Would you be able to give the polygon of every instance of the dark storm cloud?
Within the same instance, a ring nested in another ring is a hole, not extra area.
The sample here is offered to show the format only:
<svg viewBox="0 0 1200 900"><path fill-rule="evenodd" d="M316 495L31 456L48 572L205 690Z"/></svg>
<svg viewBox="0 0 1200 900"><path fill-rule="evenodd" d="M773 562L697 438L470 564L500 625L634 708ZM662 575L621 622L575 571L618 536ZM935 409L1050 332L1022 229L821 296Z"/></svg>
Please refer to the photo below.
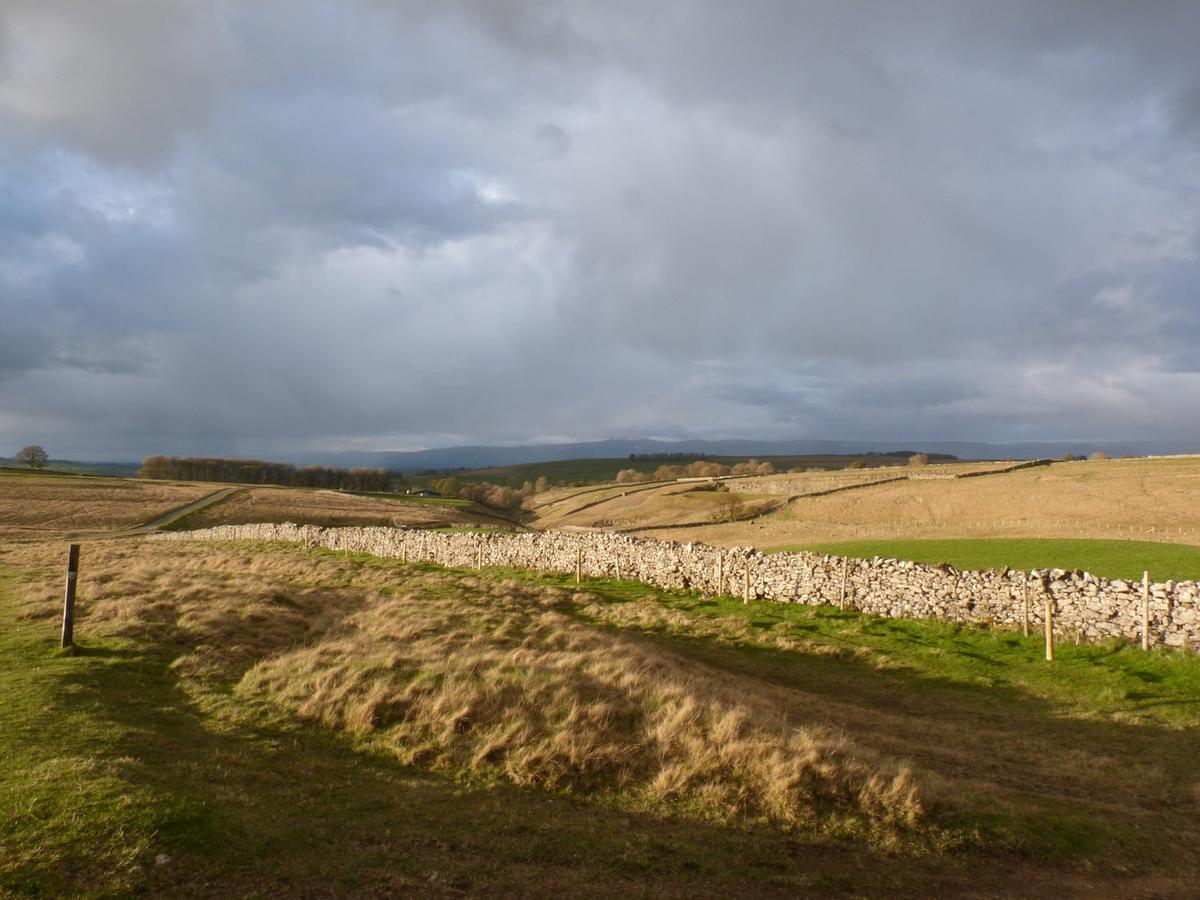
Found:
<svg viewBox="0 0 1200 900"><path fill-rule="evenodd" d="M1152 437L1186 444L1200 440L1194 409L1200 378L1193 349L1200 334L1200 63L1192 46L1200 11L1194 3L714 3L253 2L7 0L0 14L0 436L15 447L36 439L60 453L237 452L624 435L995 439Z"/></svg>

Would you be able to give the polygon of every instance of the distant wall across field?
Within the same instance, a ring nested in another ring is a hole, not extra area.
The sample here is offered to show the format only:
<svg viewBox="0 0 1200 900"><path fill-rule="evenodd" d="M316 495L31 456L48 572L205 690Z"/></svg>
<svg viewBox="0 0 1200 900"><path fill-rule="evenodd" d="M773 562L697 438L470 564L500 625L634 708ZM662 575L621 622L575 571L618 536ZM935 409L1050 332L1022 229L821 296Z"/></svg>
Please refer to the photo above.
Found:
<svg viewBox="0 0 1200 900"><path fill-rule="evenodd" d="M899 471L892 467L880 470L888 475L868 470L842 470L838 473L862 471L870 474L850 482L840 481L831 473L820 473L815 483L812 476L791 478L774 476L755 477L738 485L737 490L742 493L788 494L795 498L823 496L836 493L903 481L916 480L954 480L1004 474L1023 469L1050 465L1052 460L1030 460L995 468L973 469L968 471L926 470L921 468ZM825 481L818 480L825 475Z"/></svg>
<svg viewBox="0 0 1200 900"><path fill-rule="evenodd" d="M1042 628L1045 602L1050 600L1056 635L1094 641L1112 637L1141 640L1142 583L1106 579L1079 572L1055 570L1026 573L1013 570L960 572L952 568L879 558L864 560L802 552L764 555L757 550L651 540L604 532L450 533L395 528L327 528L272 523L222 526L197 531L156 534L152 540L250 540L299 542L312 546L459 567L502 566L574 573L578 564L585 577L621 577L671 589L694 589L710 595L733 595L778 602L837 605L892 618L920 618L1021 627L1027 590L1030 627ZM1200 588L1194 581L1151 584L1149 614L1151 644L1200 650Z"/></svg>

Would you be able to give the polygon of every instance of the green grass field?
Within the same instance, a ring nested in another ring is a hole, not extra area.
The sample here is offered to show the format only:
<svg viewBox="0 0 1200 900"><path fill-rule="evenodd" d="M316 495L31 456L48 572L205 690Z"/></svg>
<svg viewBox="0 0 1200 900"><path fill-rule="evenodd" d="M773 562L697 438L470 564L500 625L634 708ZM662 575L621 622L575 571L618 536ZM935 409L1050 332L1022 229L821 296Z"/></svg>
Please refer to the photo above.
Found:
<svg viewBox="0 0 1200 900"><path fill-rule="evenodd" d="M1140 579L1144 571L1149 571L1153 580L1200 580L1200 546L1138 541L1075 539L997 539L868 540L822 543L771 548L768 552L810 551L859 558L885 557L929 563L947 563L961 570L978 570L1008 566L1022 570L1039 568L1079 569L1107 578Z"/></svg>
<svg viewBox="0 0 1200 900"><path fill-rule="evenodd" d="M20 573L0 571L0 886L0 895L36 896L360 894L503 895L809 896L1088 895L1088 887L1145 872L1186 883L1188 867L1198 863L1191 796L1200 746L1200 656L1167 652L1142 653L1126 644L1061 646L1054 666L1046 666L1036 637L953 624L891 620L825 607L767 604L657 590L635 582L588 581L576 610L580 620L753 680L765 691L786 691L825 723L954 779L970 768L1005 770L1001 788L958 790L954 806L936 814L942 841L916 853L876 850L848 840L833 845L759 826L718 825L671 811L630 805L619 793L596 797L527 788L399 763L374 743L290 718L275 704L172 664L180 646L105 634L101 623L79 618L79 655L58 652L54 618L21 618L15 598ZM446 572L445 591L462 590L460 578L574 587L571 577L516 570L450 570L300 548L245 544L237 552L325 559L331 567L331 590L352 591L364 573L382 570L400 592L412 574Z"/></svg>

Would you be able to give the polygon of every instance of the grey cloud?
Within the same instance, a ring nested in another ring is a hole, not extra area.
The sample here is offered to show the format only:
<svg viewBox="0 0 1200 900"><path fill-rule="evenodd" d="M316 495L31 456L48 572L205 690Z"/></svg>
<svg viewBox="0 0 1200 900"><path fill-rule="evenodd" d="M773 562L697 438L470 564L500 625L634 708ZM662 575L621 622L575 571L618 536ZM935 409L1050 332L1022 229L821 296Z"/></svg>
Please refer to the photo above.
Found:
<svg viewBox="0 0 1200 900"><path fill-rule="evenodd" d="M7 0L0 14L3 81L0 85L0 116L23 123L44 139L76 146L107 162L143 164L164 160L181 135L204 127L206 114L220 89L225 39L222 5L192 0L167 0L149 4L131 0L93 3L88 0L66 0L52 5L34 0Z"/></svg>
<svg viewBox="0 0 1200 900"><path fill-rule="evenodd" d="M1007 439L1047 437L1200 439L1191 409L1200 383L1192 350L1200 333L1200 165L1195 154L1196 6L1190 3L791 3L535 3L305 2L17 3L0 11L0 438L18 446L36 438L62 453L233 452L627 435Z"/></svg>

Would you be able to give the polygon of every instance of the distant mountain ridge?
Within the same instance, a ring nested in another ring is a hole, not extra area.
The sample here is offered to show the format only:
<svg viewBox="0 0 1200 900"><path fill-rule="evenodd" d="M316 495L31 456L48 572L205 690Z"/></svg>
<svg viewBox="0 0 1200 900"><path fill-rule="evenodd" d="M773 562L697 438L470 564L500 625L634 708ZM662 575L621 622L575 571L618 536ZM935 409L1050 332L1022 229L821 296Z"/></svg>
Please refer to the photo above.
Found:
<svg viewBox="0 0 1200 900"><path fill-rule="evenodd" d="M622 458L633 454L662 453L701 453L717 456L766 456L885 453L902 446L925 452L951 454L964 459L1017 459L1058 458L1068 451L1077 455L1103 451L1113 456L1184 453L1190 448L1151 442L1117 442L1057 441L999 443L955 441L914 441L908 440L868 441L810 439L771 441L749 439L665 441L645 439L612 439L574 443L553 443L510 446L462 446L413 451L359 451L300 453L283 456L286 461L301 464L384 467L402 472L429 469L480 468L587 458Z"/></svg>

